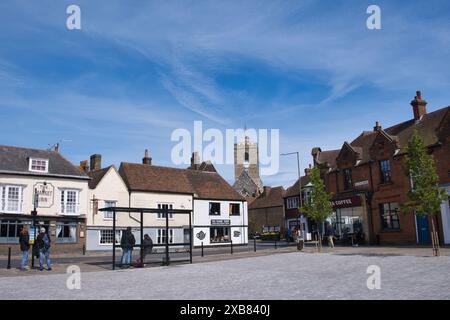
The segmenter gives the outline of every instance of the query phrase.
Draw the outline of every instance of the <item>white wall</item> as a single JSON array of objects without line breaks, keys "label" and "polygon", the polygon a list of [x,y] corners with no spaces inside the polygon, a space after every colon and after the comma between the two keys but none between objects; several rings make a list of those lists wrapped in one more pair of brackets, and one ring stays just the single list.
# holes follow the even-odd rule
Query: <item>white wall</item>
[{"label": "white wall", "polygon": [[[242,225],[248,225],[248,215],[247,202],[237,201],[226,201],[212,200],[194,199],[194,215],[193,222],[194,228],[193,232],[194,246],[201,246],[202,241],[206,245],[223,245],[228,243],[210,243],[210,232],[211,220],[230,220],[231,231],[230,234],[234,244],[244,244],[248,243],[248,227],[242,227]],[[209,215],[209,202],[216,202],[220,203],[221,210],[220,211],[221,215]],[[240,216],[234,215],[230,216],[229,208],[231,203],[236,203],[240,205]],[[202,230],[206,237],[203,240],[199,239],[198,235]],[[235,238],[235,232],[240,232],[239,236]]]},{"label": "white wall", "polygon": [[[105,219],[104,212],[98,211],[96,215],[94,211],[93,200],[94,198],[98,200],[98,209],[105,208],[105,201],[116,201],[116,207],[129,207],[129,196],[127,188],[117,170],[113,167],[111,167],[100,182],[95,189],[90,189],[89,215],[87,217],[87,226],[111,226],[112,228],[113,223],[112,219]],[[131,220],[126,213],[121,213],[117,215],[116,222],[117,226],[126,226],[131,223]]]},{"label": "white wall", "polygon": [[[175,209],[192,210],[192,195],[184,194],[152,193],[154,192],[131,192],[131,207],[144,208],[157,208],[159,203],[168,204],[172,204],[174,210]],[[144,214],[144,226],[156,226],[165,227],[166,221],[164,218],[158,219],[156,214]],[[189,215],[185,214],[174,214],[172,219],[169,219],[170,226],[189,226]],[[139,221],[140,218],[140,213],[134,213],[130,215]],[[129,226],[138,226],[139,224],[133,220],[134,223]]]},{"label": "white wall", "polygon": [[0,185],[16,185],[23,186],[23,193],[22,212],[19,214],[26,214],[31,216],[31,212],[34,207],[33,198],[34,200],[34,187],[36,183],[47,183],[47,190],[52,190],[53,195],[49,197],[52,201],[49,204],[49,208],[45,208],[41,207],[37,208],[38,215],[53,216],[61,216],[61,200],[60,189],[75,189],[79,190],[79,206],[78,215],[68,215],[71,216],[86,216],[88,212],[88,180],[66,178],[44,177],[25,176],[17,175],[0,175]]}]

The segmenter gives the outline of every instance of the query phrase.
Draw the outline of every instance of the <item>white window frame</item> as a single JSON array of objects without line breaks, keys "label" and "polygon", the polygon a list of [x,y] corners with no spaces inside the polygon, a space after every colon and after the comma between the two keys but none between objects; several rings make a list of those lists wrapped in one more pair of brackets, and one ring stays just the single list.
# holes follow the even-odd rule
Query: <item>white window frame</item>
[{"label": "white window frame", "polygon": [[[104,211],[103,214],[103,220],[110,221],[114,220],[113,219],[113,211]],[[117,205],[117,201],[115,200],[104,200],[104,208],[112,207],[116,207]],[[107,204],[107,203],[114,204],[110,206],[108,205]],[[111,215],[110,217],[107,215]],[[116,219],[117,221],[117,216]]]},{"label": "white window frame", "polygon": [[[80,199],[80,191],[82,190],[77,189],[65,188],[61,188],[60,191],[60,214],[63,215],[79,215]],[[67,193],[70,192],[75,192],[75,207],[74,205],[75,212],[67,212]],[[64,203],[61,198],[64,193]]]},{"label": "white window frame", "polygon": [[[17,214],[23,213],[23,191],[24,187],[20,185],[11,185],[7,184],[9,185],[0,185],[0,211],[4,213]],[[9,199],[10,189],[13,189],[11,188],[16,188],[18,189],[17,210],[11,210],[9,207]]]},{"label": "white window frame", "polygon": [[[104,231],[110,231],[112,234],[113,230],[114,229],[101,229],[99,230],[98,231],[98,245],[101,246],[112,246],[113,244],[113,242],[109,243],[101,243],[101,232]],[[118,242],[117,240],[116,245],[120,246],[120,242],[122,235],[122,230],[116,230],[116,239],[118,239]]]},{"label": "white window frame", "polygon": [[[31,172],[44,173],[48,173],[49,164],[49,160],[48,159],[38,158],[30,158],[29,161],[29,171]],[[45,164],[45,170],[37,170],[32,168],[33,166],[33,161],[43,161]]]},{"label": "white window frame", "polygon": [[[159,203],[157,203],[157,207],[162,210],[162,206],[165,205],[169,206],[168,207],[168,209],[173,209],[173,203],[161,202]],[[164,220],[166,219],[163,213],[164,212],[158,212],[157,215],[157,219],[160,220]],[[169,220],[173,220],[173,213],[169,213]]]},{"label": "white window frame", "polygon": [[[164,234],[166,230],[165,228],[158,228],[157,231],[156,236],[157,234],[157,244],[166,244],[165,239],[166,238]],[[169,232],[169,244],[173,244],[174,236],[174,229],[169,228],[168,230]]]}]

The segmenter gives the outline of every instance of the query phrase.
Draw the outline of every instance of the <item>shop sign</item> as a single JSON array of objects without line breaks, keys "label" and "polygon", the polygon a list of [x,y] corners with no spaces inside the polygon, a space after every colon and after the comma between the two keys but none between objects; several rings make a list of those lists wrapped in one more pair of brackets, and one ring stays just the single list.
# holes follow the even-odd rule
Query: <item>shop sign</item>
[{"label": "shop sign", "polygon": [[365,181],[359,181],[354,183],[355,188],[363,188],[369,186],[369,181],[367,180],[363,180]]},{"label": "shop sign", "polygon": [[223,225],[227,226],[231,224],[231,220],[225,219],[215,219],[211,220],[211,225],[214,226],[225,226]]},{"label": "shop sign", "polygon": [[54,202],[54,187],[52,184],[43,182],[39,182],[34,185],[35,195],[37,195],[37,200],[36,207],[39,208],[49,208],[53,206]]},{"label": "shop sign", "polygon": [[361,197],[359,196],[353,196],[353,197],[338,199],[332,200],[332,203],[333,209],[345,208],[361,206]]}]

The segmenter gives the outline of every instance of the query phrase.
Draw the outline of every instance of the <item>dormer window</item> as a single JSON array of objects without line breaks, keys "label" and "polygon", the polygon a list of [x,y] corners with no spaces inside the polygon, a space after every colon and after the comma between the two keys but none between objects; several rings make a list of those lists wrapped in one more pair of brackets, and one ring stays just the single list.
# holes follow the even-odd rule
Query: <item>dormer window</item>
[{"label": "dormer window", "polygon": [[48,173],[48,159],[30,158],[29,163],[29,171],[34,172]]}]

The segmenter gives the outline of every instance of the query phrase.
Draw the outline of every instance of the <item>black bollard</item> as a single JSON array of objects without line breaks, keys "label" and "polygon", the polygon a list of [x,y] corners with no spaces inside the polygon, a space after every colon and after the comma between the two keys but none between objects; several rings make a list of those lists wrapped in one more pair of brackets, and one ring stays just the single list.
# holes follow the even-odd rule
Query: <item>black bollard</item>
[{"label": "black bollard", "polygon": [[86,255],[86,246],[87,245],[83,244],[83,248],[82,249],[83,255]]},{"label": "black bollard", "polygon": [[274,243],[275,245],[275,249],[277,249],[277,243],[276,239]]},{"label": "black bollard", "polygon": [[9,247],[8,250],[8,258],[7,269],[11,269],[11,247]]},{"label": "black bollard", "polygon": [[202,241],[201,244],[201,257],[204,257],[204,245]]},{"label": "black bollard", "polygon": [[254,238],[254,252],[256,252],[256,238]]},{"label": "black bollard", "polygon": [[231,254],[233,254],[233,243],[231,240]]}]

